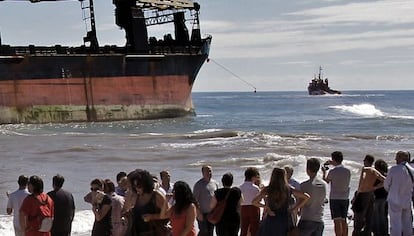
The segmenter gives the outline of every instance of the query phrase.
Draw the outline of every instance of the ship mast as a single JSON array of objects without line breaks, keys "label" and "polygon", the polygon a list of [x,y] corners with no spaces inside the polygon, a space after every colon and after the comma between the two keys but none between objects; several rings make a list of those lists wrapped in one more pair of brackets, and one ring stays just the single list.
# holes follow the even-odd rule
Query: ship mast
[{"label": "ship mast", "polygon": [[82,19],[86,21],[88,18],[90,21],[90,25],[91,27],[90,32],[89,30],[84,38],[83,37],[84,43],[88,42],[90,43],[90,47],[92,51],[98,51],[99,47],[99,44],[97,39],[96,28],[95,18],[94,9],[93,0],[89,0],[89,6],[84,6],[85,0],[81,0],[82,10],[89,9],[89,16],[85,15],[85,12],[84,15],[84,19]]},{"label": "ship mast", "polygon": [[319,79],[322,79],[322,68],[320,65],[319,70]]},{"label": "ship mast", "polygon": [[[91,28],[87,33],[87,34],[83,39],[85,43],[89,41],[90,45],[91,51],[98,51],[99,49],[99,44],[97,38],[95,20],[94,8],[93,4],[93,0],[79,0],[81,2],[81,6],[82,10],[89,9],[89,15],[86,15],[84,11],[83,20],[86,20],[85,21],[89,19]],[[32,3],[47,2],[70,1],[74,1],[72,0],[22,0],[25,1],[29,1]],[[83,5],[88,1],[89,5]],[[18,1],[16,0],[8,0],[11,1]],[[0,1],[4,1],[5,0],[0,0]],[[1,46],[1,41],[0,44]]]}]

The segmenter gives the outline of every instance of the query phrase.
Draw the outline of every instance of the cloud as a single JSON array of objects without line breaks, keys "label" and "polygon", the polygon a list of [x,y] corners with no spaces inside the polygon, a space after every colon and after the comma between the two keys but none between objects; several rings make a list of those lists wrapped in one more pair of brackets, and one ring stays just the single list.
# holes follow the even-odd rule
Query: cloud
[{"label": "cloud", "polygon": [[211,32],[213,38],[212,53],[218,58],[248,58],[255,57],[259,58],[295,56],[307,54],[322,54],[358,50],[381,50],[414,46],[414,30],[410,29],[414,21],[414,5],[410,1],[395,0],[391,1],[382,1],[339,4],[330,6],[326,6],[286,13],[276,18],[246,22],[216,21],[203,21],[204,32]]},{"label": "cloud", "polygon": [[397,24],[412,23],[414,20],[414,14],[412,14],[414,7],[411,0],[386,0],[384,1],[373,1],[330,6],[304,10],[285,14],[285,15],[290,16],[306,17],[308,22],[314,24],[325,24],[329,25],[346,22],[365,23]]}]

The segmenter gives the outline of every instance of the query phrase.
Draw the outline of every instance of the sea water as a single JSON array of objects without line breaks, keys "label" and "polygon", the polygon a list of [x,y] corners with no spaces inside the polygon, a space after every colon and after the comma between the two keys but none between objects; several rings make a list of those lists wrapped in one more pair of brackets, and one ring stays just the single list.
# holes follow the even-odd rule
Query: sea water
[{"label": "sea water", "polygon": [[[38,125],[22,124],[0,126],[0,210],[0,235],[6,236],[13,235],[12,217],[6,215],[7,193],[17,189],[17,179],[20,174],[39,175],[44,179],[46,192],[52,189],[51,178],[58,173],[65,177],[64,188],[73,193],[77,210],[73,224],[73,236],[90,235],[93,222],[93,215],[90,210],[90,206],[83,201],[83,196],[88,193],[90,181],[95,178],[109,178],[115,181],[116,174],[120,171],[128,172],[138,168],[146,169],[157,176],[161,170],[170,169],[172,181],[183,180],[192,186],[201,176],[201,165],[206,164],[213,166],[213,178],[219,181],[224,173],[233,172],[235,185],[242,184],[246,167],[254,166],[259,168],[264,182],[267,183],[272,169],[289,164],[294,167],[294,177],[299,181],[307,180],[305,165],[308,158],[315,157],[324,161],[329,159],[331,152],[338,150],[344,153],[344,164],[352,171],[351,192],[355,191],[363,158],[368,153],[385,160],[389,165],[393,165],[396,151],[401,150],[413,151],[414,144],[414,91],[347,91],[342,95],[310,96],[303,92],[260,92],[254,93],[244,92],[192,93],[197,115],[187,117],[171,119],[93,123],[47,124]],[[333,234],[333,226],[329,212],[329,206],[325,205],[325,235]]]}]

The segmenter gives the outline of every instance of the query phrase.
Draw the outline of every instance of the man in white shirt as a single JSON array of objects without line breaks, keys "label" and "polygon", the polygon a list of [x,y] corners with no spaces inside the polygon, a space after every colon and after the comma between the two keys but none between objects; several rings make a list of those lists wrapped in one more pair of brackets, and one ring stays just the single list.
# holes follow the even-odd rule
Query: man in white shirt
[{"label": "man in white shirt", "polygon": [[413,178],[414,172],[411,166],[407,163],[409,160],[409,153],[402,151],[398,151],[395,158],[397,165],[390,168],[384,182],[384,187],[388,194],[387,198],[390,223],[390,236],[412,235],[412,222],[411,199],[413,188]]},{"label": "man in white shirt", "polygon": [[166,196],[167,200],[171,207],[173,205],[174,201],[172,195],[173,197],[173,183],[170,182],[171,180],[170,172],[168,170],[164,170],[160,172],[161,183],[160,186],[166,192]]},{"label": "man in white shirt", "polygon": [[212,198],[214,198],[214,193],[218,188],[218,184],[212,177],[212,167],[208,165],[202,165],[202,178],[195,183],[193,190],[194,196],[197,201],[199,205],[197,211],[197,219],[199,230],[198,236],[213,236],[214,228],[215,226],[208,221],[207,218],[208,213],[211,211],[210,204]]},{"label": "man in white shirt", "polygon": [[13,212],[13,222],[15,233],[16,236],[24,236],[24,231],[21,229],[19,219],[19,211],[23,201],[26,197],[30,194],[28,190],[27,191],[28,178],[27,176],[21,175],[18,179],[19,189],[8,195],[7,212],[8,215],[11,215]]},{"label": "man in white shirt", "polygon": [[260,222],[260,209],[252,204],[252,201],[255,197],[260,191],[260,188],[255,184],[256,180],[260,178],[260,175],[258,169],[254,167],[248,167],[245,172],[245,179],[244,183],[240,187],[241,191],[243,200],[241,204],[241,213],[240,211],[241,219],[241,236],[245,236],[248,235],[248,230],[252,236],[257,235],[258,230]]}]

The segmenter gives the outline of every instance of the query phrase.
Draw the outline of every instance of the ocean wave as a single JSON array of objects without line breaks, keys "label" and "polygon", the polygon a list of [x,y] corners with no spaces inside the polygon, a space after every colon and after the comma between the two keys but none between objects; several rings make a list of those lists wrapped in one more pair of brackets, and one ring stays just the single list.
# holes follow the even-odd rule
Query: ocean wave
[{"label": "ocean wave", "polygon": [[197,114],[196,116],[199,118],[212,117],[214,116],[210,114]]},{"label": "ocean wave", "polygon": [[10,136],[30,136],[29,134],[25,134],[20,132],[12,131],[10,130],[0,129],[0,133],[1,135]]},{"label": "ocean wave", "polygon": [[220,146],[224,145],[224,141],[222,140],[209,140],[205,141],[192,143],[162,143],[161,146],[166,147],[170,147],[176,149],[192,149],[197,147],[210,146]]},{"label": "ocean wave", "polygon": [[304,133],[306,134],[283,134],[279,137],[293,139],[297,139],[303,141],[315,141],[323,140],[327,140],[331,139],[325,136],[322,136],[318,134]]},{"label": "ocean wave", "polygon": [[349,113],[360,116],[365,117],[373,118],[378,117],[380,118],[393,119],[414,120],[414,116],[410,115],[392,114],[387,113],[379,109],[372,104],[366,103],[362,103],[364,104],[344,105],[340,105],[332,106],[328,107],[334,109],[341,111],[339,112]]},{"label": "ocean wave", "polygon": [[414,116],[398,115],[393,115],[389,116],[389,118],[396,119],[412,120],[414,120]]},{"label": "ocean wave", "polygon": [[236,131],[226,130],[214,129],[210,129],[208,130],[202,130],[196,131],[192,134],[185,135],[186,138],[193,139],[204,139],[219,138],[223,138],[236,137],[240,134]]},{"label": "ocean wave", "polygon": [[402,135],[379,135],[361,134],[347,134],[342,136],[353,139],[370,140],[376,140],[393,141],[399,141],[407,139],[407,137]]},{"label": "ocean wave", "polygon": [[98,147],[88,146],[84,145],[86,146],[78,147],[72,147],[64,149],[53,150],[49,151],[40,152],[40,154],[52,154],[69,153],[73,153],[71,152],[80,153],[89,152],[99,150],[103,149],[101,148],[103,147]]},{"label": "ocean wave", "polygon": [[361,93],[362,94],[357,93],[359,94],[349,94],[343,93],[339,96],[346,97],[383,97],[386,95],[382,93],[363,94]]},{"label": "ocean wave", "polygon": [[192,132],[198,134],[202,133],[200,134],[204,133],[208,133],[219,132],[223,130],[221,129],[205,129],[201,130],[197,130]]},{"label": "ocean wave", "polygon": [[368,117],[384,117],[385,113],[378,109],[373,105],[368,103],[367,103],[362,104],[346,105],[341,105],[331,106],[328,108],[332,108],[340,111],[341,112],[349,113],[361,116]]}]

